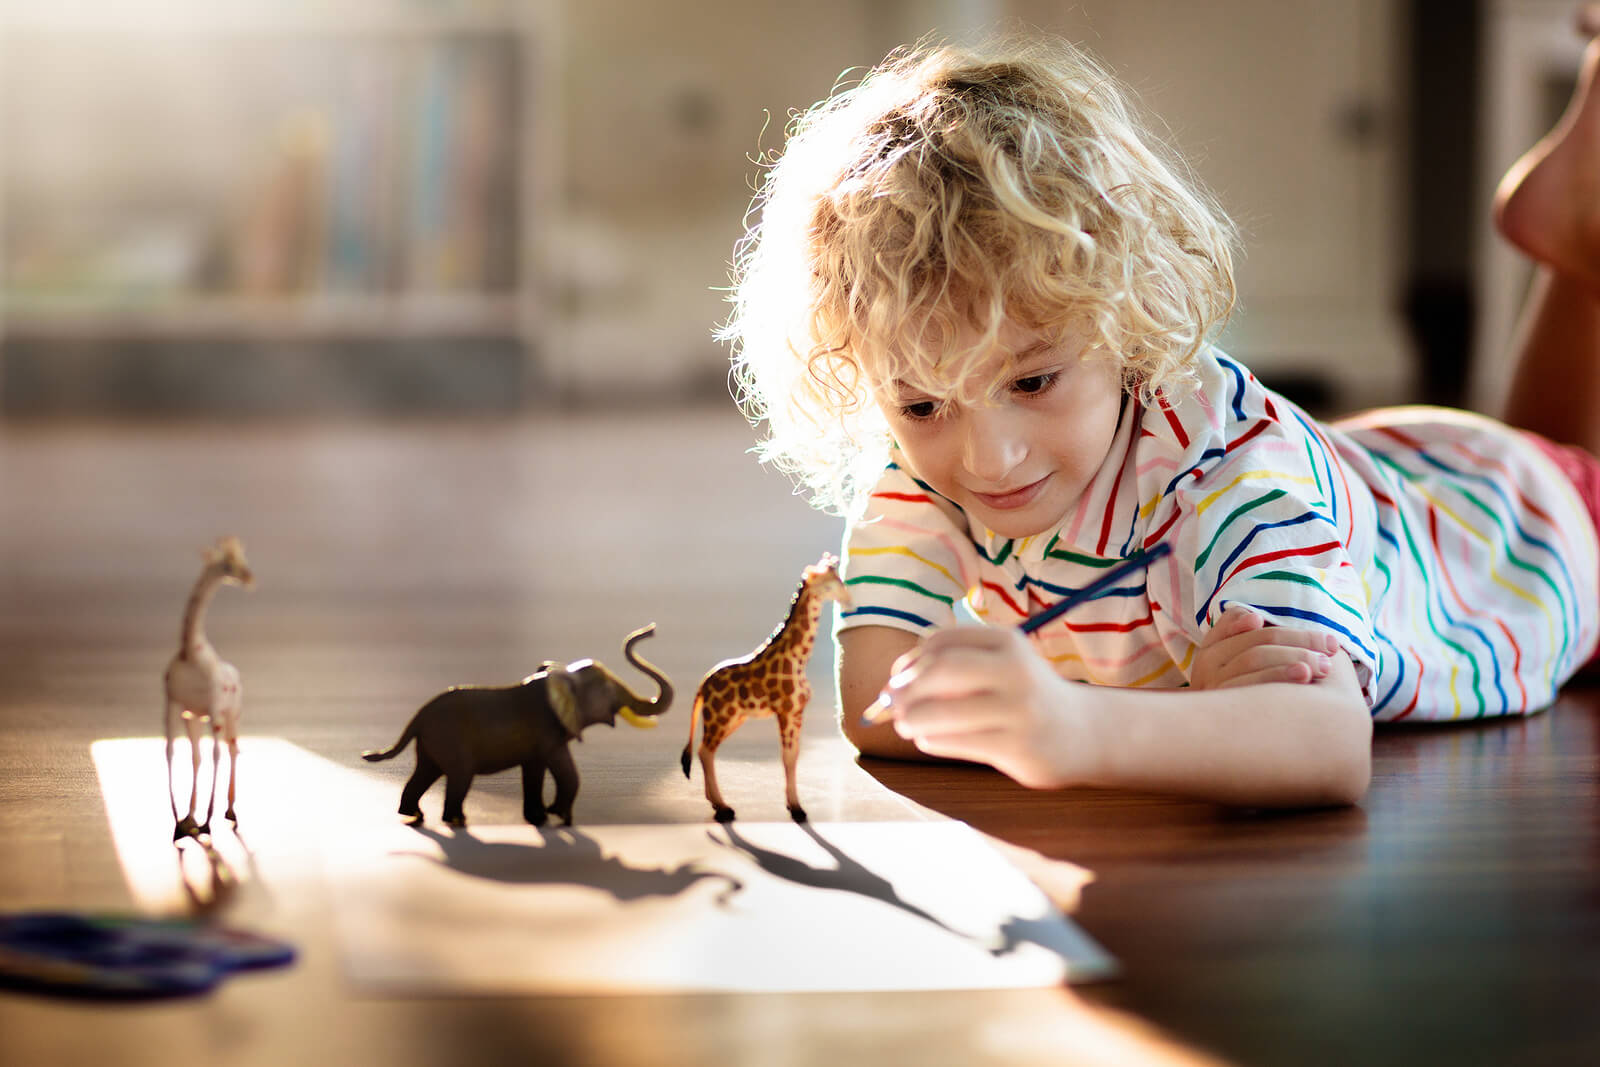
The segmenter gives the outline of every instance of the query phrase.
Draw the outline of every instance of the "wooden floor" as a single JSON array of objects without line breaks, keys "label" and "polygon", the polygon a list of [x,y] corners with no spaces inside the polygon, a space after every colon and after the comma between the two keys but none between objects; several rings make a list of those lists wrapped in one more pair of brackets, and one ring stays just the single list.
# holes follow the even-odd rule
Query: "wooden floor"
[{"label": "wooden floor", "polygon": [[[293,969],[236,979],[205,999],[129,1008],[0,994],[0,1063],[256,1064],[317,1063],[807,1064],[902,1063],[1581,1064],[1600,1059],[1600,690],[1576,687],[1549,712],[1520,722],[1379,731],[1371,794],[1357,809],[1267,816],[1148,796],[1031,793],[986,770],[854,761],[819,701],[806,726],[801,796],[815,821],[954,817],[1024,850],[1018,860],[1047,883],[1080,865],[1094,872],[1075,917],[1123,966],[1122,978],[1100,985],[1007,993],[740,995],[658,997],[374,999],[353,992],[342,978],[323,896],[278,901],[275,920],[302,948]],[[656,415],[544,416],[522,422],[150,427],[57,424],[0,428],[0,909],[132,907],[89,748],[98,739],[160,734],[160,681],[202,547],[226,532],[243,537],[259,588],[220,592],[208,620],[213,643],[244,675],[247,734],[275,737],[398,791],[405,767],[363,765],[357,753],[387,743],[420,701],[450,683],[515,681],[546,659],[611,657],[628,629],[658,622],[649,655],[686,689],[716,660],[748,651],[780,620],[801,567],[837,544],[837,521],[815,514],[745,453],[751,432],[731,413],[686,412]],[[705,821],[708,807],[675,767],[686,719],[675,710],[653,734],[605,733],[580,749],[579,823]],[[783,819],[775,744],[749,726],[723,750],[736,767],[741,819]],[[517,781],[505,775],[474,786],[467,813],[481,823],[517,819]],[[825,644],[812,666],[824,694],[831,665]],[[344,815],[333,804],[316,821],[335,827]]]}]

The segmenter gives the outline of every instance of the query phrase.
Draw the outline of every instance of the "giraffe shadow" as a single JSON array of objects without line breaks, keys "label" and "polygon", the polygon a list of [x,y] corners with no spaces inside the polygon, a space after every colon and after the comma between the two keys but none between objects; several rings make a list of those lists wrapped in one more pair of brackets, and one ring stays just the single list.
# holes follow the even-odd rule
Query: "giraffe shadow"
[{"label": "giraffe shadow", "polygon": [[228,909],[238,897],[240,880],[232,865],[213,845],[208,835],[184,835],[173,842],[179,880],[192,914],[203,917],[215,916]]},{"label": "giraffe shadow", "polygon": [[596,889],[607,893],[620,902],[680,895],[704,880],[725,883],[715,899],[718,906],[724,908],[743,887],[743,882],[725,872],[709,869],[693,861],[672,867],[649,867],[632,865],[616,855],[603,853],[597,840],[571,827],[540,830],[542,845],[487,842],[477,838],[464,828],[445,834],[425,825],[413,825],[413,831],[437,844],[443,856],[422,852],[396,852],[391,855],[416,855],[467,876],[513,886],[572,885]]},{"label": "giraffe shadow", "polygon": [[272,895],[259,867],[255,851],[235,824],[230,830],[238,853],[244,861],[242,870],[223,853],[210,833],[187,834],[173,841],[177,864],[178,879],[193,914],[203,917],[213,917],[238,905],[247,890],[270,903]]},{"label": "giraffe shadow", "polygon": [[826,838],[811,823],[800,823],[800,828],[830,855],[835,865],[819,867],[785,853],[757,845],[739,833],[731,823],[720,827],[728,840],[722,841],[712,831],[707,834],[716,843],[740,852],[773,877],[810,888],[851,893],[885,903],[959,938],[979,944],[993,952],[994,946],[989,940],[957,929],[931,913],[903,898],[891,882],[852,857]]},{"label": "giraffe shadow", "polygon": [[836,865],[819,868],[786,853],[758,846],[739,834],[731,823],[720,827],[729,840],[721,841],[714,832],[707,835],[716,843],[743,853],[771,876],[806,887],[852,893],[888,904],[959,938],[978,945],[997,958],[1013,953],[1025,944],[1037,945],[1071,964],[1079,947],[1066,924],[1056,917],[1031,918],[1015,915],[1007,917],[992,936],[981,936],[959,930],[924,909],[905,900],[891,882],[853,858],[823,836],[812,824],[806,823],[799,827],[830,855]]}]

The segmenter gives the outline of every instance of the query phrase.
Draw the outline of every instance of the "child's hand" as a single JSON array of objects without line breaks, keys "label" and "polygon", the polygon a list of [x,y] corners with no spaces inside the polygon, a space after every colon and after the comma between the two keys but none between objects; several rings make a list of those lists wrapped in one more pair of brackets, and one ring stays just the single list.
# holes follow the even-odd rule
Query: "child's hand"
[{"label": "child's hand", "polygon": [[1231,604],[1197,647],[1191,670],[1191,686],[1200,690],[1278,682],[1308,683],[1326,677],[1331,665],[1330,655],[1338,649],[1337,640],[1330,635],[1292,628],[1270,625],[1262,615],[1239,604]]},{"label": "child's hand", "polygon": [[1065,786],[1081,781],[1093,755],[1086,751],[1081,711],[1084,687],[1061,678],[1018,631],[984,627],[957,627],[932,634],[920,646],[896,660],[884,693],[896,732],[929,755],[988,763],[1022,783],[1037,788]]}]

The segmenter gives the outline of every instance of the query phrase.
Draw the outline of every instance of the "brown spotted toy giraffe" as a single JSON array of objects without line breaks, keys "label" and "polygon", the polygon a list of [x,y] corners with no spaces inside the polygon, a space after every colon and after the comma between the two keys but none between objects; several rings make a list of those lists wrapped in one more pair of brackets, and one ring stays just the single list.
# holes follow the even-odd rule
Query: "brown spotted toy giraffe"
[{"label": "brown spotted toy giraffe", "polygon": [[719,822],[732,822],[735,812],[724,800],[717,783],[714,764],[715,753],[720,744],[748,718],[776,716],[781,740],[788,810],[795,821],[806,821],[796,788],[796,769],[803,712],[812,694],[805,669],[814,646],[817,626],[824,602],[831,599],[849,607],[850,597],[837,571],[838,559],[825,554],[817,564],[806,567],[786,620],[766,642],[749,655],[716,665],[701,682],[691,711],[689,740],[680,757],[685,776],[689,778],[696,720],[703,724],[699,756],[704,775],[705,793]]},{"label": "brown spotted toy giraffe", "polygon": [[[187,602],[182,628],[180,649],[168,665],[164,678],[165,694],[164,721],[169,798],[175,823],[174,839],[208,833],[214,808],[219,765],[219,739],[227,744],[230,757],[230,776],[225,817],[237,823],[234,809],[238,750],[237,733],[242,701],[239,673],[233,665],[221,660],[203,632],[206,609],[218,585],[226,583],[252,588],[254,579],[238,539],[229,536],[204,553],[205,564]],[[193,771],[188,813],[180,819],[173,790],[173,760],[176,724],[181,718],[190,742]],[[195,823],[202,727],[209,727],[212,740],[211,798],[204,825]]]}]

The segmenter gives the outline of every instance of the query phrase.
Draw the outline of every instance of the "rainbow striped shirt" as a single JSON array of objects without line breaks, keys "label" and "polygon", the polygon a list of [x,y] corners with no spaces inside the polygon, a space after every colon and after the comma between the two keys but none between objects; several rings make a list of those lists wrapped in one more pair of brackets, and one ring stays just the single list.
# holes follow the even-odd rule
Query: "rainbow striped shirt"
[{"label": "rainbow striped shirt", "polygon": [[1524,713],[1545,707],[1600,640],[1600,548],[1590,516],[1569,481],[1527,436],[1484,417],[1438,408],[1391,408],[1333,425],[1321,424],[1258,382],[1245,368],[1214,349],[1202,357],[1199,388],[1177,404],[1127,402],[1105,461],[1059,528],[1024,540],[1005,539],[981,527],[895,459],[846,530],[844,574],[856,604],[839,626],[884,625],[914,631],[953,624],[959,600],[986,622],[1012,626],[1086,584],[1141,547],[1166,540],[1174,550],[1150,569],[1036,632],[1035,644],[1064,677],[1114,686],[1185,686],[1196,644],[1229,603],[1242,601],[1275,623],[1334,633],[1354,663],[1375,719],[1436,720]]}]

